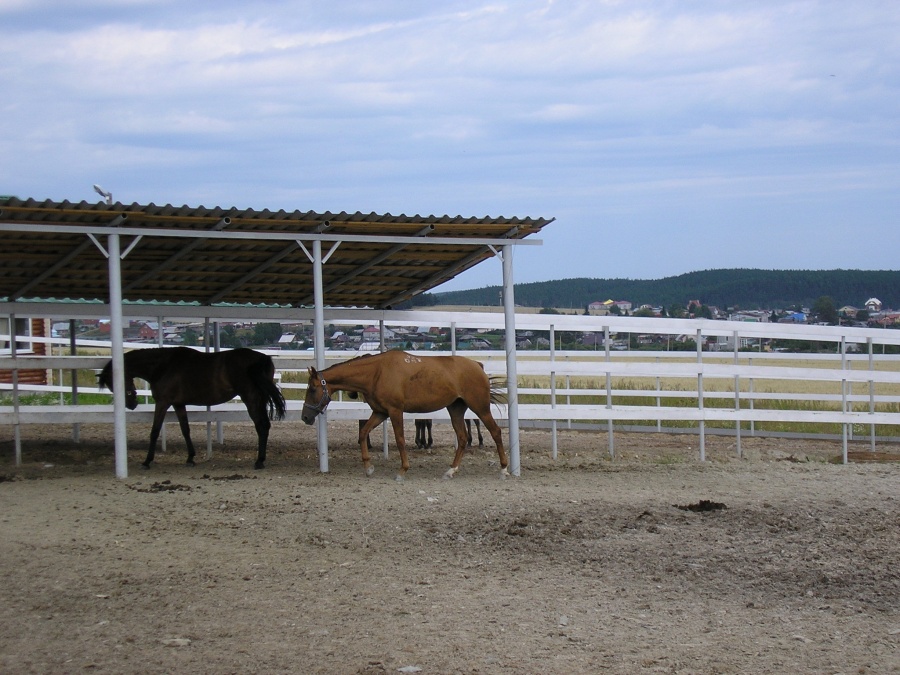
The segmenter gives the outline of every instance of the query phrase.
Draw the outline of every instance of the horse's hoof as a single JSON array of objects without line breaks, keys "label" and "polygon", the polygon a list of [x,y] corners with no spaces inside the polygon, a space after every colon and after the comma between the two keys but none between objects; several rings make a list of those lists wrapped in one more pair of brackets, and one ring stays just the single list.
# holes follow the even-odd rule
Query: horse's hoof
[{"label": "horse's hoof", "polygon": [[505,468],[503,469],[502,469],[499,476],[500,480],[506,480],[510,475],[507,469]]},{"label": "horse's hoof", "polygon": [[369,477],[373,475],[375,470],[374,466],[369,466],[365,468],[365,474],[368,478]]},{"label": "horse's hoof", "polygon": [[149,470],[150,468],[150,464],[145,462],[146,463],[141,463],[141,467],[146,470]]},{"label": "horse's hoof", "polygon": [[445,480],[449,480],[453,478],[455,474],[456,470],[452,468],[450,468],[443,474],[442,479]]},{"label": "horse's hoof", "polygon": [[254,469],[259,470],[264,468],[264,463],[258,462],[254,464]]},{"label": "horse's hoof", "polygon": [[401,474],[397,474],[395,477],[395,481],[398,482],[404,482],[405,480],[405,476]]},{"label": "horse's hoof", "polygon": [[196,466],[194,461],[193,460],[189,460],[186,462],[186,466],[194,467]]}]

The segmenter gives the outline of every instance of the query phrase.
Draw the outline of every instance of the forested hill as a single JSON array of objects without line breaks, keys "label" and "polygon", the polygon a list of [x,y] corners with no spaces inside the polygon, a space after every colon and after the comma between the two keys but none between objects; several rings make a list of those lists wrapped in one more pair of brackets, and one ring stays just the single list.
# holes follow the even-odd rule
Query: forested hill
[{"label": "forested hill", "polygon": [[[651,280],[577,278],[515,285],[514,292],[517,306],[583,309],[592,301],[629,300],[635,308],[645,304],[655,306],[685,305],[691,300],[698,300],[703,304],[722,308],[737,307],[744,309],[779,309],[799,305],[809,307],[820,297],[829,296],[837,307],[852,305],[860,309],[868,299],[875,297],[882,301],[884,308],[900,308],[900,271],[833,270],[819,271],[795,270],[720,269],[687,273],[677,276]],[[413,306],[447,305],[500,305],[500,285],[473,290],[423,294],[414,299]]]}]

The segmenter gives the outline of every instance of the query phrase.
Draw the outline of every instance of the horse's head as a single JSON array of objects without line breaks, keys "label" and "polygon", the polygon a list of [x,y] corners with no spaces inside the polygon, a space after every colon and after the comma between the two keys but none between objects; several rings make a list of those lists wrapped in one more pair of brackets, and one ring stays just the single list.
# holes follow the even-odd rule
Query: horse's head
[{"label": "horse's head", "polygon": [[327,385],[324,379],[315,368],[311,367],[309,369],[310,378],[308,383],[306,395],[301,414],[301,419],[307,424],[312,424],[316,417],[325,410],[331,399],[328,390]]},{"label": "horse's head", "polygon": [[[126,376],[125,381],[125,400],[126,406],[129,410],[133,410],[138,406],[137,393],[133,378]],[[98,375],[98,385],[101,389],[106,388],[113,392],[112,361],[110,361],[101,371]]]}]

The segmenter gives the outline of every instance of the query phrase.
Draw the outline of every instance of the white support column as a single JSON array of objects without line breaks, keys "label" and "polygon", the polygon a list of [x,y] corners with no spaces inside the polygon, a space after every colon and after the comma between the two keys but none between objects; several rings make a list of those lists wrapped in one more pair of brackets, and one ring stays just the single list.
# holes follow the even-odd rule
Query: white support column
[{"label": "white support column", "polygon": [[[382,452],[385,460],[389,459],[388,434],[387,425],[388,421],[384,420],[380,425],[382,433]],[[385,335],[385,323],[383,318],[379,320],[379,349],[381,353],[386,352]]]},{"label": "white support column", "polygon": [[[555,325],[551,324],[549,328],[550,356],[550,382],[551,394],[550,396],[551,408],[555,409],[557,405],[556,392],[555,350]],[[552,459],[558,460],[558,424],[555,415],[551,423],[551,449]]]},{"label": "white support column", "polygon": [[[204,320],[204,350],[207,355],[211,352],[211,341],[210,320],[208,316]],[[206,425],[206,459],[209,460],[212,458],[212,423],[208,418]],[[211,413],[211,406],[207,405],[206,408],[207,413]]]},{"label": "white support column", "polygon": [[118,478],[126,478],[128,474],[127,437],[125,395],[124,360],[123,331],[124,327],[122,303],[120,234],[109,234],[108,239],[108,260],[110,303],[111,352],[113,369],[114,434],[115,442],[115,458],[116,474]]},{"label": "white support column", "polygon": [[[320,371],[325,369],[324,301],[323,278],[323,262],[321,241],[317,239],[313,241],[313,279],[315,308],[314,313],[314,336],[316,369]],[[317,444],[319,456],[319,467],[321,472],[325,473],[329,472],[327,426],[327,411],[323,411],[317,418]]]},{"label": "white support column", "polygon": [[[164,331],[163,327],[164,317],[158,315],[157,320],[158,329],[157,334],[157,345],[160,349],[164,347]],[[166,426],[165,422],[161,425],[159,440],[161,449],[164,454],[167,450],[167,441]]]},{"label": "white support column", "polygon": [[[742,452],[741,423],[738,419],[735,423],[736,443],[736,451],[738,459],[742,457]],[[739,342],[740,340],[738,331],[733,331],[733,361],[735,366],[739,366]],[[740,411],[740,375],[734,375],[734,391],[735,411]]]},{"label": "white support column", "polygon": [[516,344],[516,329],[512,255],[514,246],[504,245],[501,252],[503,275],[503,297],[505,329],[508,403],[509,471],[514,477],[521,474],[517,385]]},{"label": "white support column", "polygon": [[[69,319],[70,347],[70,353],[73,357],[77,355],[77,337],[75,319]],[[71,369],[72,388],[71,401],[73,405],[78,405],[78,369]],[[73,442],[77,444],[80,443],[80,434],[81,424],[76,422],[72,427],[72,434]]]},{"label": "white support column", "polygon": [[[19,417],[19,396],[18,381],[19,375],[18,368],[14,368],[11,374],[11,381],[13,389],[13,405],[15,418],[14,429],[15,467],[19,467],[22,463],[21,435]],[[9,314],[10,355],[14,360],[17,356],[17,348],[16,341],[17,335],[15,314]]]},{"label": "white support column", "polygon": [[[221,345],[220,326],[219,321],[214,321],[212,325],[213,327],[214,341],[213,339],[214,351],[217,353],[221,351]],[[222,420],[217,420],[216,425],[216,434],[217,442],[220,447],[224,445],[224,426]]]}]

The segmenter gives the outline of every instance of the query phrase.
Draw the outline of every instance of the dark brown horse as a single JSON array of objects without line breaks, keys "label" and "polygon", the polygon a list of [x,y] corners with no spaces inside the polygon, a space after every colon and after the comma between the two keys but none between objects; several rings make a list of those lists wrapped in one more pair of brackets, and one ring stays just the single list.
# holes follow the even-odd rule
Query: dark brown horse
[{"label": "dark brown horse", "polygon": [[[186,405],[218,405],[239,396],[245,405],[258,433],[258,453],[254,468],[263,469],[266,456],[266,446],[272,419],[283,419],[286,408],[285,400],[274,379],[275,368],[272,358],[265,354],[245,348],[207,354],[187,347],[138,349],[124,354],[126,406],[132,410],[138,405],[134,377],[148,381],[155,403],[155,409],[148,454],[142,466],[149,467],[154,458],[157,441],[168,407],[174,407],[188,450],[187,464],[193,466],[195,451],[190,435]],[[112,362],[110,361],[98,376],[98,385],[112,389]]]},{"label": "dark brown horse", "polygon": [[457,436],[457,449],[453,462],[443,477],[451,479],[458,470],[467,442],[464,416],[467,409],[472,410],[485,426],[496,444],[501,468],[501,477],[508,477],[507,460],[500,428],[491,414],[490,404],[504,402],[502,394],[493,385],[479,362],[460,356],[436,356],[420,357],[400,351],[390,351],[380,354],[363,356],[330,367],[320,372],[313,368],[309,368],[310,378],[301,417],[306,424],[312,424],[318,414],[324,411],[336,390],[361,394],[374,412],[360,430],[359,439],[363,464],[367,475],[371,475],[374,469],[370,463],[368,433],[387,418],[391,420],[401,460],[401,469],[397,479],[401,481],[409,467],[403,427],[403,412],[426,413],[446,408]]},{"label": "dark brown horse", "polygon": [[[433,421],[427,418],[415,419],[415,444],[418,449],[428,449],[432,447],[433,443],[432,431]],[[467,418],[465,421],[467,434],[467,446],[471,447],[473,443],[471,427],[473,420]],[[480,421],[476,419],[474,422],[476,427],[479,447],[483,447],[483,438]]]}]

